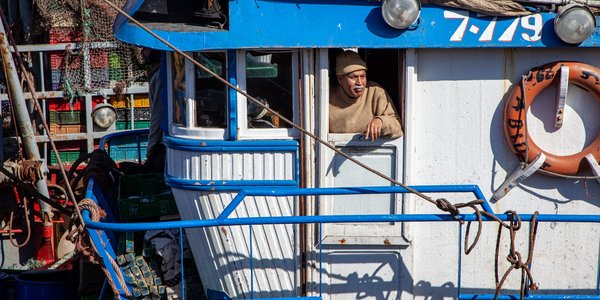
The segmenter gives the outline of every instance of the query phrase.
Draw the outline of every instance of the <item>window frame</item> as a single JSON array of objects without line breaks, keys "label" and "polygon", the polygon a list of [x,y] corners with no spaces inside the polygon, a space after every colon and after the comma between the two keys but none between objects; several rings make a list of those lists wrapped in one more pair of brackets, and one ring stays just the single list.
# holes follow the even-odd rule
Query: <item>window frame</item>
[{"label": "window frame", "polygon": [[[395,139],[383,139],[372,142],[363,138],[362,134],[354,133],[329,133],[329,100],[330,80],[331,76],[335,76],[335,72],[330,72],[329,49],[320,49],[318,53],[319,57],[316,68],[319,75],[318,83],[321,87],[319,91],[319,127],[320,137],[337,147],[386,147],[396,149],[394,154],[396,162],[394,179],[406,183],[406,136]],[[407,246],[409,240],[405,233],[405,225],[401,222],[394,222],[385,224],[378,223],[370,224],[323,224],[322,231],[322,244],[331,245],[339,244],[339,240],[343,237],[349,245],[366,245],[381,244],[381,236],[385,236],[392,245]],[[319,176],[318,181],[319,187],[336,187],[335,179],[330,169],[331,164],[334,159],[335,153],[321,144],[319,150]],[[407,128],[404,116],[407,107],[404,100],[408,91],[403,78],[396,91],[387,91],[400,95],[400,101],[394,101],[394,105],[402,105],[397,108],[400,114],[402,127]],[[318,196],[320,205],[316,208],[315,215],[328,215],[333,213],[333,195]],[[394,198],[392,213],[399,214],[406,213],[405,194],[397,194]],[[401,59],[400,68],[407,68],[404,57],[398,57]],[[404,71],[399,70],[401,78],[407,75]],[[378,234],[373,234],[375,229]],[[347,234],[353,232],[352,236]]]},{"label": "window frame", "polygon": [[[292,139],[300,137],[297,129],[293,128],[248,128],[247,107],[248,100],[245,96],[238,92],[236,93],[237,99],[237,105],[238,119],[237,123],[238,133],[238,139]],[[292,75],[292,107],[293,115],[292,120],[295,124],[299,124],[300,116],[300,94],[299,90],[300,86],[297,79],[300,78],[299,64],[300,50],[290,49],[292,53],[291,61]],[[238,87],[245,92],[247,92],[246,63],[246,54],[250,49],[236,51],[236,70]],[[261,51],[267,52],[271,50],[276,53],[279,50],[267,49],[261,49]],[[255,96],[251,94],[249,96]]]},{"label": "window frame", "polygon": [[[168,82],[169,96],[168,100],[169,104],[168,112],[169,116],[169,133],[171,136],[191,138],[216,139],[229,139],[229,128],[232,124],[227,120],[225,128],[209,128],[196,126],[196,101],[195,97],[196,77],[196,66],[190,61],[186,59],[184,68],[186,81],[185,90],[185,98],[186,118],[184,126],[177,124],[172,121],[173,115],[173,93],[174,85],[173,87],[174,76],[172,69],[173,60],[172,55],[167,55],[168,66],[167,70]],[[228,51],[197,51],[193,52],[185,52],[194,58],[194,53],[203,52],[224,52],[226,63],[228,58]],[[229,97],[230,89],[226,87],[226,97],[227,101],[226,108],[226,115],[229,116]],[[230,71],[227,67],[224,74],[226,79]]]}]

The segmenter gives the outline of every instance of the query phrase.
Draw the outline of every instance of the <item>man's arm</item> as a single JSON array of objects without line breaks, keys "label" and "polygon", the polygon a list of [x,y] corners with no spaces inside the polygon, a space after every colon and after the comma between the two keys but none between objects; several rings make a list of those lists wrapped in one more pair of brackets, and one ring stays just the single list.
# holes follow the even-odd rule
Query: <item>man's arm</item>
[{"label": "man's arm", "polygon": [[375,120],[380,120],[381,124],[380,135],[387,138],[397,138],[403,136],[403,132],[401,127],[400,120],[392,101],[387,92],[382,87],[377,87],[377,90],[374,94],[373,105],[374,119],[369,123],[368,127],[372,124],[378,122]]}]

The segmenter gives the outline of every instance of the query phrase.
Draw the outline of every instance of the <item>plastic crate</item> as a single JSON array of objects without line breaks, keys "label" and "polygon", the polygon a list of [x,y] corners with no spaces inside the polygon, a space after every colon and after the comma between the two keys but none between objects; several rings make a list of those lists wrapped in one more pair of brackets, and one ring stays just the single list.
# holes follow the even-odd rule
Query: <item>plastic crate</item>
[{"label": "plastic crate", "polygon": [[50,65],[52,70],[61,70],[67,68],[67,62],[70,69],[77,69],[81,68],[81,57],[78,55],[72,55],[66,56],[66,52],[53,52],[49,54],[50,58]]},{"label": "plastic crate", "polygon": [[3,119],[6,118],[10,118],[11,114],[11,106],[9,100],[3,100],[0,105],[1,115]]},{"label": "plastic crate", "polygon": [[[85,153],[86,152],[78,151],[59,151],[59,156],[63,164],[71,164],[77,160],[81,155]],[[50,151],[50,164],[53,165],[57,164],[58,162],[54,153],[54,151]]]},{"label": "plastic crate", "polygon": [[[59,90],[63,89],[61,85],[65,82],[65,71],[66,70],[63,69],[59,70],[51,70],[52,82],[52,90]],[[77,69],[71,69],[68,71],[70,75],[70,78],[75,78],[75,81],[76,80],[81,77],[81,70]]]},{"label": "plastic crate", "polygon": [[116,109],[117,113],[116,120],[119,121],[126,121],[130,119],[130,109]]},{"label": "plastic crate", "polygon": [[60,84],[62,83],[62,79],[64,75],[62,70],[51,70],[52,90],[59,90]]},{"label": "plastic crate", "polygon": [[[51,111],[58,111],[85,110],[85,99],[81,98],[76,98],[73,100],[72,107],[69,103],[69,101],[62,98],[52,98],[48,99],[47,98],[48,108]],[[103,103],[104,101],[103,97],[92,97],[92,108],[99,104]]]},{"label": "plastic crate", "polygon": [[[50,56],[50,65],[52,70],[65,69],[68,65],[69,69],[77,69],[81,68],[82,55],[69,55],[68,57],[66,52],[51,52],[49,58]],[[92,49],[89,53],[89,61],[91,69],[98,68],[106,69],[106,76],[108,81],[108,52],[105,50],[96,49]]]},{"label": "plastic crate", "polygon": [[[110,97],[110,103],[116,108],[127,108],[131,107],[131,105],[130,98],[126,95],[122,95],[121,97],[113,96]],[[147,94],[138,94],[134,95],[134,107],[137,108],[147,108],[151,105],[150,104],[149,98]]]},{"label": "plastic crate", "polygon": [[59,124],[51,124],[50,123],[49,128],[51,134],[64,134],[79,133],[84,132],[86,128],[85,125]]},{"label": "plastic crate", "polygon": [[127,148],[121,147],[115,147],[111,146],[109,149],[109,154],[112,159],[117,162],[124,161],[138,161],[141,156],[142,160],[146,157],[146,147],[142,146],[138,156],[138,151],[137,147],[131,147]]},{"label": "plastic crate", "polygon": [[150,113],[150,109],[148,108],[135,108],[134,111],[134,119],[135,121],[142,120],[150,120],[151,115]]},{"label": "plastic crate", "polygon": [[[150,120],[150,112],[149,108],[135,108],[134,110],[133,108],[134,121],[139,121]],[[129,121],[131,118],[131,114],[130,109],[126,108],[124,109],[117,109],[117,121]]]},{"label": "plastic crate", "polygon": [[[137,147],[138,143],[138,139],[134,136],[122,136],[124,137],[119,137],[111,138],[109,141],[112,146],[123,147]],[[143,146],[141,147],[146,147],[148,142],[148,136],[146,135],[140,135],[139,138],[139,144]]]},{"label": "plastic crate", "polygon": [[91,87],[94,88],[106,88],[108,87],[110,82],[109,80],[108,67],[101,67],[99,68],[91,68],[91,80],[92,82]]},{"label": "plastic crate", "polygon": [[106,76],[108,80],[108,52],[107,50],[97,49],[94,49],[90,50],[90,66],[93,68],[105,68],[107,73],[107,75]]},{"label": "plastic crate", "polygon": [[143,120],[141,121],[135,121],[134,125],[134,129],[142,129],[149,128],[150,126],[150,121],[148,120]]},{"label": "plastic crate", "polygon": [[[117,121],[116,124],[116,130],[123,130],[132,129],[131,126],[131,122],[129,121]],[[150,121],[148,120],[143,120],[141,121],[135,121],[133,130],[134,129],[142,129],[149,128],[150,126]]]},{"label": "plastic crate", "polygon": [[178,213],[174,198],[170,188],[164,183],[163,173],[148,173],[150,174],[128,175],[122,175],[119,179],[118,203],[120,219],[124,221],[174,214]]},{"label": "plastic crate", "polygon": [[51,27],[49,30],[49,44],[68,43],[77,42],[81,41],[82,36],[80,31],[73,27]]},{"label": "plastic crate", "polygon": [[85,122],[85,112],[80,110],[75,110],[71,111],[49,111],[49,124],[80,124]]}]

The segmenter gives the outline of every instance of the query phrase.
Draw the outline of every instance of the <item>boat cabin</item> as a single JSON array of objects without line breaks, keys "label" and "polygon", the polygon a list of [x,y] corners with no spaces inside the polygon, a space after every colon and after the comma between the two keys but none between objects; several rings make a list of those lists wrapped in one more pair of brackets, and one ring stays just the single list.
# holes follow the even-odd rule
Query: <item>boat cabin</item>
[{"label": "boat cabin", "polygon": [[[598,138],[600,105],[598,39],[594,15],[586,17],[591,8],[580,5],[565,9],[549,3],[510,2],[510,9],[485,13],[483,8],[464,9],[414,1],[318,0],[196,1],[130,0],[124,9],[137,23],[120,14],[115,24],[116,37],[123,42],[164,51],[160,76],[165,87],[160,97],[165,105],[162,126],[167,153],[165,180],[172,188],[182,220],[213,219],[224,213],[240,218],[288,216],[330,216],[432,214],[440,211],[414,194],[392,193],[344,195],[286,195],[295,188],[387,187],[396,185],[334,151],[332,147],[390,178],[459,203],[495,196],[490,203],[492,211],[575,215],[600,213],[600,186],[594,179],[550,176],[535,172],[548,167],[540,156],[518,155],[515,144],[533,145],[560,158],[589,150]],[[475,255],[465,256],[456,241],[464,237],[466,227],[435,223],[387,222],[282,224],[185,229],[206,290],[225,293],[231,298],[317,296],[329,299],[384,299],[444,297],[494,292],[494,247],[497,229],[486,225]],[[329,132],[329,93],[337,87],[336,56],[344,50],[356,51],[367,66],[367,80],[376,82],[387,91],[398,114],[405,135],[399,138],[366,139],[362,132],[340,134]],[[599,228],[596,224],[545,223],[539,227],[539,245],[548,251],[536,255],[541,266],[535,280],[551,286],[550,294],[568,294],[572,291],[597,297]],[[525,89],[529,99],[518,94],[528,126],[513,139],[504,132],[509,123],[522,124],[524,119],[505,119],[515,88]],[[558,72],[548,63],[581,61],[587,68]],[[561,26],[572,12],[579,15],[580,30],[569,31]],[[580,159],[575,175],[593,175],[595,167]],[[272,191],[270,195],[252,195],[239,204],[239,190]],[[412,16],[399,14],[397,3],[413,3]],[[478,185],[477,191],[436,187],[448,185]],[[530,90],[547,79],[552,85],[535,95]],[[506,289],[518,294],[520,280],[507,282]],[[596,79],[595,83],[573,84],[576,76]],[[553,125],[558,113],[563,121],[560,129]],[[330,148],[303,132],[299,128],[330,144]],[[527,176],[513,170],[532,169]],[[215,74],[232,85],[226,86]],[[540,163],[532,170],[536,157]],[[527,240],[518,244],[527,248]]]}]

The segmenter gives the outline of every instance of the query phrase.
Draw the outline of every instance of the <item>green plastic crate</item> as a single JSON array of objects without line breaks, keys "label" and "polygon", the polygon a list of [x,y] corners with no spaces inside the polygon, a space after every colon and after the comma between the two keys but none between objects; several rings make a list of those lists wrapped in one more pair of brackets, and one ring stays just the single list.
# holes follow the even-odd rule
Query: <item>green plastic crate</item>
[{"label": "green plastic crate", "polygon": [[125,175],[120,177],[119,182],[118,202],[120,219],[126,221],[160,216],[174,214],[178,213],[174,198],[170,188],[164,183],[163,173],[151,173],[147,174]]},{"label": "green plastic crate", "polygon": [[[76,161],[84,152],[78,151],[59,151],[59,156],[63,164],[70,164]],[[50,151],[50,164],[53,165],[58,164],[58,162],[54,153],[54,151]]]},{"label": "green plastic crate", "polygon": [[[116,130],[122,130],[131,129],[131,123],[127,121],[117,121],[116,124]],[[144,120],[146,121],[135,121],[134,126],[135,128],[133,129],[142,129],[149,128],[150,122],[149,120]]]},{"label": "green plastic crate", "polygon": [[71,125],[76,124],[81,124],[85,121],[83,118],[82,111],[72,111],[49,111],[49,124],[67,124]]}]

